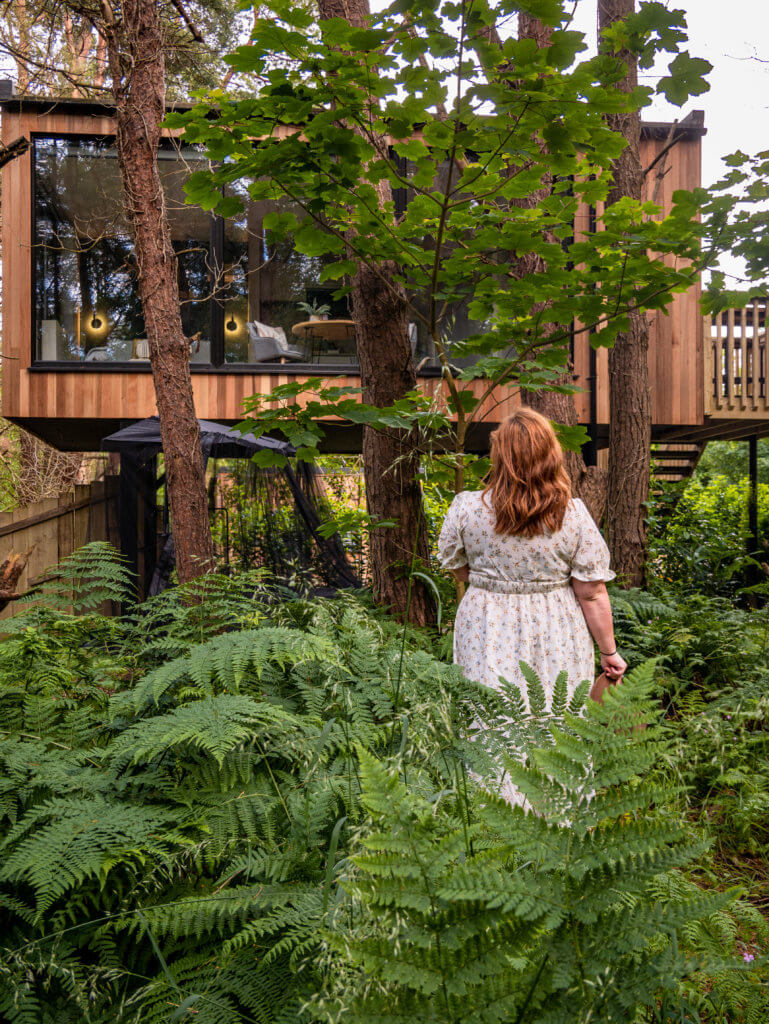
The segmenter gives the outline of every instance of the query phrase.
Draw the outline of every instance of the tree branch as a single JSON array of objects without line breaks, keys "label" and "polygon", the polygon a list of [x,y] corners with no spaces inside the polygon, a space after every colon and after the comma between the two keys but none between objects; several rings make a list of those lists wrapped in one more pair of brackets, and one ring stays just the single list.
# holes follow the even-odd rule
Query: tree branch
[{"label": "tree branch", "polygon": [[15,140],[6,146],[0,146],[0,168],[4,167],[8,163],[27,152],[30,146],[30,139],[24,137],[20,137]]},{"label": "tree branch", "polygon": [[195,41],[201,44],[205,44],[205,38],[195,24],[180,0],[171,0],[174,7],[187,28]]}]

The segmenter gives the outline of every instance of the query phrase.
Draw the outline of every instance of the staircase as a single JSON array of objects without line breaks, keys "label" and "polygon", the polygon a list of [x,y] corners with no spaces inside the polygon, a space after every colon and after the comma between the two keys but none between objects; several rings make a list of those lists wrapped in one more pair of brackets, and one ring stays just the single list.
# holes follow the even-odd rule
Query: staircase
[{"label": "staircase", "polygon": [[663,444],[653,444],[651,450],[652,472],[654,480],[667,481],[678,481],[690,478],[704,450],[706,442],[702,442],[678,442]]}]

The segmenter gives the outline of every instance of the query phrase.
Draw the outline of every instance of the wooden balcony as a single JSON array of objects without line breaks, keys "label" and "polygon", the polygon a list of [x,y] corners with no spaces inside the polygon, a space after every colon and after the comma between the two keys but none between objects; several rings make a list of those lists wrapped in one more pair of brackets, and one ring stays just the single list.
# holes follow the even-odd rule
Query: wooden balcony
[{"label": "wooden balcony", "polygon": [[714,419],[747,420],[769,419],[769,394],[767,390],[766,329],[767,297],[754,299],[749,306],[719,314],[705,320],[705,414]]}]

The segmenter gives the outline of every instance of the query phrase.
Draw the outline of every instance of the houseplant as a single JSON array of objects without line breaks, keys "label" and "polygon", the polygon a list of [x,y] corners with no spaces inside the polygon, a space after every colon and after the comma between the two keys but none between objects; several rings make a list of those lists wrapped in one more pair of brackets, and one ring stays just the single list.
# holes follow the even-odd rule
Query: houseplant
[{"label": "houseplant", "polygon": [[305,313],[310,321],[318,321],[328,319],[331,307],[327,304],[320,304],[314,299],[311,303],[301,302],[297,304],[301,312]]}]

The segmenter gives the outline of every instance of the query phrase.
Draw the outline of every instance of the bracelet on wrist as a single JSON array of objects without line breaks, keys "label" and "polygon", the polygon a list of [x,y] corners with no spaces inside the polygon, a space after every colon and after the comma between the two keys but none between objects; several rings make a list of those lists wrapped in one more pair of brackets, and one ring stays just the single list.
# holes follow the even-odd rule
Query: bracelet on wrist
[{"label": "bracelet on wrist", "polygon": [[602,657],[608,657],[613,656],[617,654],[617,648],[612,652],[604,652],[599,649],[599,653],[600,653]]}]

